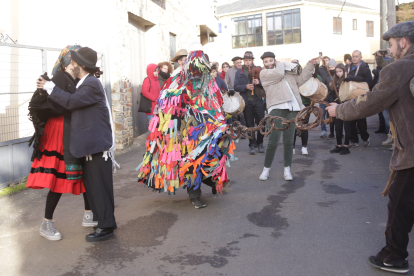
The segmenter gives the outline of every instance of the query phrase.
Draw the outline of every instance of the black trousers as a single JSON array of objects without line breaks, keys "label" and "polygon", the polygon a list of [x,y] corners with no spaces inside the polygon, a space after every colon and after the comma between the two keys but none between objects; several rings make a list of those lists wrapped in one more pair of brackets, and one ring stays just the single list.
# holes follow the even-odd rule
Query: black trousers
[{"label": "black trousers", "polygon": [[[200,198],[202,194],[201,188],[201,184],[197,189],[194,189],[194,187],[187,188],[187,192],[189,195],[190,199]],[[216,183],[213,181],[212,181],[211,177],[210,177],[206,179],[201,182],[211,187],[212,189],[212,193],[215,194],[217,193],[216,188]]]},{"label": "black trousers", "polygon": [[83,165],[83,178],[86,192],[91,209],[94,215],[94,221],[98,221],[98,227],[101,228],[115,227],[116,223],[114,213],[114,198],[113,185],[112,166],[112,162],[109,157],[106,162],[102,152],[91,155],[93,160],[89,161],[84,160]]},{"label": "black trousers", "polygon": [[[262,99],[256,98],[252,101],[248,101],[244,104],[246,104],[244,111],[244,115],[246,122],[246,126],[249,127],[254,127],[256,121],[257,125],[264,117],[265,110],[264,105]],[[253,138],[249,140],[249,146],[256,146],[259,144],[263,143],[263,137],[264,137],[258,130],[256,135],[253,132]]]},{"label": "black trousers", "polygon": [[414,223],[414,168],[404,170],[396,171],[395,177],[389,189],[388,218],[385,233],[386,241],[386,245],[377,255],[377,257],[380,261],[398,265],[402,263],[408,255],[407,248],[409,241],[409,233],[410,233]]},{"label": "black trousers", "polygon": [[[304,130],[306,131],[301,131],[300,135],[302,144],[302,147],[307,147],[307,144],[309,135],[308,130]],[[308,124],[309,123],[310,113],[304,118],[304,124]],[[296,134],[299,132],[298,129],[295,129],[294,141],[293,146],[295,149],[296,139]],[[303,105],[306,107],[311,106],[308,104]]]},{"label": "black trousers", "polygon": [[351,138],[351,130],[352,132],[351,126],[351,122],[349,121],[343,121],[340,119],[336,118],[335,121],[335,127],[336,135],[337,145],[342,145],[342,137],[344,133],[343,129],[344,131],[345,129],[345,134],[344,145],[349,146],[349,145]]},{"label": "black trousers", "polygon": [[378,114],[379,118],[379,130],[385,130],[386,126],[385,128],[385,120],[384,116],[382,112],[381,112]]},{"label": "black trousers", "polygon": [[357,132],[357,127],[358,127],[361,137],[361,138],[363,141],[367,141],[369,137],[369,135],[367,131],[367,121],[365,117],[364,119],[354,120],[356,121],[351,121],[351,140],[358,144],[359,140]]},{"label": "black trousers", "polygon": [[246,123],[243,112],[238,115],[233,116],[232,118],[233,122],[238,121],[242,124],[240,125],[246,126]]}]

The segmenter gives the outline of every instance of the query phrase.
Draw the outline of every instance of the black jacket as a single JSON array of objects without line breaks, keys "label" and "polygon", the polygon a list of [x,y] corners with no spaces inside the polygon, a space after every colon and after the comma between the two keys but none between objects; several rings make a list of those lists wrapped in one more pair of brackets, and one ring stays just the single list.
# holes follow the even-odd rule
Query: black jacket
[{"label": "black jacket", "polygon": [[[68,119],[70,124],[70,116],[69,111],[49,99],[47,92],[42,89],[37,89],[33,95],[29,104],[29,118],[33,124],[35,132],[29,141],[29,146],[33,145],[32,162],[36,157],[39,161],[43,154],[39,149],[44,147],[40,144],[40,139],[44,134],[46,124],[49,119],[54,117],[65,116],[65,126]],[[77,80],[74,80],[67,72],[57,71],[53,76],[52,80],[56,86],[70,93],[75,93]],[[66,146],[69,147],[69,142],[64,144],[64,153],[65,161],[72,162],[69,164],[74,164],[70,155],[66,150]],[[70,128],[64,127],[64,136],[66,132],[70,133]],[[46,80],[50,80],[46,73],[42,77]]]},{"label": "black jacket", "polygon": [[[245,75],[242,71],[242,70],[246,70],[243,67],[237,71],[235,75],[234,85],[234,89],[235,91],[240,93],[240,94],[243,98],[246,104],[247,104],[248,100],[248,93],[251,93],[251,90],[247,89],[246,86],[247,84],[252,83],[252,79],[250,75],[248,80]],[[255,100],[259,99],[255,92],[254,97]]]},{"label": "black jacket", "polygon": [[349,74],[348,71],[348,67],[347,70],[347,77],[345,81],[366,82],[368,85],[370,90],[374,87],[372,75],[368,65],[363,61],[362,60],[358,72],[357,76],[356,74],[357,68],[356,66],[353,70],[351,63],[350,65]]},{"label": "black jacket", "polygon": [[68,93],[56,86],[48,98],[57,103],[68,110],[72,112],[70,143],[70,151],[74,157],[80,158],[88,155],[106,151],[112,146],[112,133],[109,115],[109,111],[106,105],[105,93],[101,83],[96,77],[89,75],[78,88],[75,94]]},{"label": "black jacket", "polygon": [[222,80],[218,75],[215,79],[216,82],[218,87],[219,87],[220,91],[225,92],[229,91],[228,90],[228,88],[224,80]]},{"label": "black jacket", "polygon": [[324,66],[320,66],[319,69],[319,74],[322,79],[322,82],[328,87],[329,87],[329,83],[330,83],[332,79],[329,74],[325,67]]}]

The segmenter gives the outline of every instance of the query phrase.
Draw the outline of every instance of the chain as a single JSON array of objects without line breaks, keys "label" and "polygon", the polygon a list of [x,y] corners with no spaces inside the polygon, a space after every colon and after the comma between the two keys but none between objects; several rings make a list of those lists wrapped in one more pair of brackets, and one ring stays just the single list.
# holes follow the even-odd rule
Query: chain
[{"label": "chain", "polygon": [[[323,121],[323,112],[321,108],[315,106],[316,103],[328,105],[330,104],[322,100],[314,99],[311,102],[310,106],[306,107],[297,114],[296,118],[288,120],[282,117],[276,116],[266,115],[259,123],[256,127],[249,127],[244,126],[238,121],[233,122],[229,127],[229,129],[224,136],[226,137],[230,137],[234,140],[238,139],[242,136],[248,139],[252,139],[255,131],[259,131],[262,135],[266,136],[276,130],[281,131],[287,130],[292,124],[296,124],[296,128],[301,131],[306,131],[320,126],[322,122],[327,125],[333,123],[333,118],[329,118]],[[315,121],[306,124],[306,119],[310,114],[314,114],[316,118]],[[278,128],[275,124],[275,120],[281,120],[284,127]],[[267,131],[265,131],[265,124],[266,120],[269,120],[270,129]],[[245,134],[247,133],[251,135]]]}]

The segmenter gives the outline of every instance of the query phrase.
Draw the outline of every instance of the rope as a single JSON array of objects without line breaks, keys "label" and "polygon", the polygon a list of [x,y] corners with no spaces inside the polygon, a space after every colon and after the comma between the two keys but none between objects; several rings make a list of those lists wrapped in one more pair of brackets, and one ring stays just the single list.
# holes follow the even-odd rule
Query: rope
[{"label": "rope", "polygon": [[[234,140],[238,139],[242,136],[252,140],[255,131],[260,131],[261,135],[267,136],[275,130],[279,131],[283,131],[289,128],[292,124],[296,124],[296,128],[301,131],[304,131],[319,127],[322,122],[326,124],[330,124],[333,122],[333,118],[329,118],[323,121],[323,112],[321,108],[315,106],[316,103],[323,104],[329,106],[329,103],[314,98],[311,102],[310,106],[306,107],[298,113],[297,117],[290,120],[286,120],[285,118],[277,116],[266,115],[259,123],[256,127],[248,127],[244,126],[238,121],[233,122],[229,127],[224,137],[230,137]],[[305,124],[305,119],[309,114],[314,114],[316,118],[314,122],[309,123]],[[280,128],[276,127],[275,120],[281,120],[284,127]],[[266,120],[269,120],[270,128],[266,133],[265,129],[265,124]],[[251,135],[245,134],[247,133]]]}]

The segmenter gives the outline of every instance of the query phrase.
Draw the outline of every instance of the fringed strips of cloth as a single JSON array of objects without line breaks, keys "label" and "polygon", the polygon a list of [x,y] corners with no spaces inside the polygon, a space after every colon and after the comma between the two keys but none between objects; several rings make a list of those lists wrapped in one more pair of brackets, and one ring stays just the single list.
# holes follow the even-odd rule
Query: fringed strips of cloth
[{"label": "fringed strips of cloth", "polygon": [[215,185],[215,190],[221,193],[223,189],[229,182],[226,166],[230,166],[229,161],[233,156],[235,145],[231,138],[222,136],[228,129],[228,125],[224,124],[224,118],[217,95],[219,91],[216,83],[209,73],[209,68],[203,54],[190,54],[188,63],[184,67],[180,74],[166,81],[165,89],[161,92],[154,115],[149,125],[150,133],[145,144],[147,149],[142,162],[136,169],[139,173],[138,181],[157,191],[163,191],[173,195],[179,187],[196,189],[201,186],[202,181],[211,178]]},{"label": "fringed strips of cloth", "polygon": [[71,193],[77,195],[85,192],[82,176],[82,164],[65,164],[64,157],[63,143],[64,127],[64,116],[53,118],[49,118],[45,126],[44,133],[40,139],[40,161],[37,157],[33,162],[27,183],[27,188],[38,189],[47,188],[57,193]]}]

